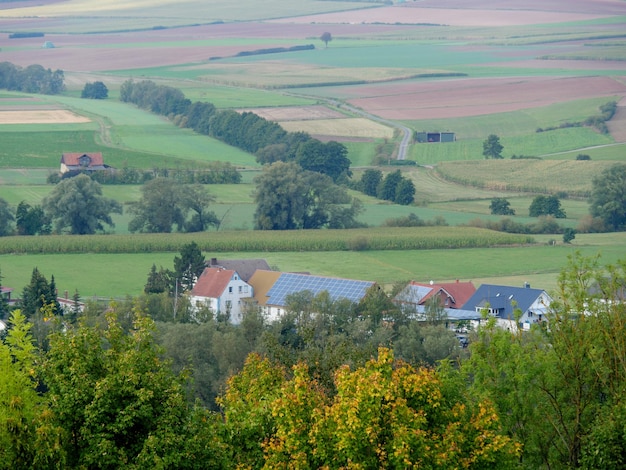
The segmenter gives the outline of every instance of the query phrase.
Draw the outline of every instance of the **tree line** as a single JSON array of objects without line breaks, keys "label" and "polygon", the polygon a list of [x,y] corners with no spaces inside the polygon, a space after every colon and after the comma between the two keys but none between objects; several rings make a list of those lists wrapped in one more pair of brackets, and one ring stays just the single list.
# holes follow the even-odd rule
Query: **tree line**
[{"label": "tree line", "polygon": [[202,102],[193,102],[185,97],[181,90],[146,80],[135,82],[131,79],[123,83],[120,90],[120,100],[168,117],[179,126],[193,129],[197,133],[208,135],[250,153],[255,154],[258,162],[264,164],[279,161],[296,161],[306,170],[316,171],[329,176],[335,181],[342,177],[350,176],[349,169],[350,162],[347,158],[347,149],[342,144],[335,142],[323,143],[304,132],[289,133],[278,124],[261,117],[251,112],[238,112],[231,110],[217,110],[212,103]]},{"label": "tree line", "polygon": [[30,65],[24,68],[5,61],[0,63],[0,89],[30,93],[49,94],[58,94],[65,90],[64,79],[64,72],[59,69],[53,71],[38,64]]},{"label": "tree line", "polygon": [[[452,333],[453,348],[445,348],[448,330],[436,304],[429,306],[427,321],[421,323],[403,315],[378,289],[372,289],[358,306],[305,292],[292,296],[282,320],[270,325],[252,308],[237,327],[221,317],[175,319],[171,314],[157,320],[158,306],[146,296],[100,307],[90,304],[74,318],[55,314],[50,304],[42,301],[35,316],[16,309],[11,314],[8,334],[0,344],[0,451],[2,468],[252,468],[404,468],[421,465],[430,468],[484,468],[622,469],[626,415],[626,358],[623,346],[626,330],[623,291],[626,280],[626,259],[601,268],[597,259],[574,255],[560,276],[547,324],[533,325],[530,331],[503,331],[485,314],[484,324],[472,334],[469,348],[462,351]],[[180,267],[198,255],[191,247],[174,262]]]}]

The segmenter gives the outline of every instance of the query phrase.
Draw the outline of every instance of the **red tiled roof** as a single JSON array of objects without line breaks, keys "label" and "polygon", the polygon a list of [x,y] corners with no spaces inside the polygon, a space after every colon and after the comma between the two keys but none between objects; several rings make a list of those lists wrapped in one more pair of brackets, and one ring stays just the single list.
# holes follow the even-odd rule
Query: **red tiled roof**
[{"label": "red tiled roof", "polygon": [[426,295],[420,299],[419,304],[423,305],[431,298],[436,295],[442,296],[445,304],[445,297],[451,297],[450,303],[443,306],[451,308],[459,308],[476,292],[476,288],[471,281],[467,282],[437,283],[421,283],[413,281],[410,283],[416,286],[429,287],[433,289]]},{"label": "red tiled roof", "polygon": [[104,164],[102,154],[101,152],[95,152],[91,153],[63,153],[62,156],[61,163],[70,166],[79,166],[79,158],[85,155],[91,158],[91,166],[101,166]]},{"label": "red tiled roof", "polygon": [[194,296],[212,298],[219,298],[222,294],[235,273],[235,271],[219,268],[205,268],[204,270],[191,291],[191,295]]}]

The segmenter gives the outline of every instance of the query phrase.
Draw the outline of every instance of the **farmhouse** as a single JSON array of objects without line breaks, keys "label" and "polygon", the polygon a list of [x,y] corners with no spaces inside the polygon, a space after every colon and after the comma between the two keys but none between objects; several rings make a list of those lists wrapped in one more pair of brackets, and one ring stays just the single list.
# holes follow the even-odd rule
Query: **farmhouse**
[{"label": "farmhouse", "polygon": [[419,143],[439,143],[454,142],[456,139],[454,132],[417,132],[415,135],[415,140]]},{"label": "farmhouse", "polygon": [[233,324],[240,324],[242,317],[244,300],[252,297],[254,293],[253,287],[242,279],[240,275],[234,270],[220,267],[207,267],[201,274],[190,293],[191,303],[197,310],[203,307],[208,308],[212,313],[217,314],[226,315]]},{"label": "farmhouse", "polygon": [[224,269],[234,270],[239,274],[240,278],[248,283],[257,270],[270,271],[270,267],[265,259],[248,259],[226,260],[211,258],[207,263],[207,267],[220,267]]},{"label": "farmhouse", "polygon": [[60,167],[60,171],[61,175],[70,172],[87,172],[104,170],[110,168],[103,163],[103,157],[101,152],[95,152],[93,153],[63,153],[61,158]]},{"label": "farmhouse", "polygon": [[[463,306],[463,310],[473,310],[479,313],[486,309],[487,314],[496,318],[498,326],[515,332],[519,326],[525,330],[530,329],[531,325],[546,321],[546,315],[552,299],[544,290],[532,289],[528,283],[523,287],[515,287],[486,284],[482,284]],[[518,309],[520,316],[517,320],[515,315]]]}]

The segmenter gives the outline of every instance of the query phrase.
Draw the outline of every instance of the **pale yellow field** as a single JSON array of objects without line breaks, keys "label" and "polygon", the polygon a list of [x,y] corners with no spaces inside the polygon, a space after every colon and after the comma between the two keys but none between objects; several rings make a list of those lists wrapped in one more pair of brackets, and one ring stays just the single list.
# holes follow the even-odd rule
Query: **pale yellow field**
[{"label": "pale yellow field", "polygon": [[337,111],[321,105],[315,105],[311,106],[296,106],[274,107],[243,109],[237,110],[240,112],[252,112],[268,120],[275,121],[289,121],[310,120],[323,119],[344,118],[345,115]]},{"label": "pale yellow field", "polygon": [[347,118],[345,119],[331,119],[313,120],[291,121],[278,122],[282,127],[289,132],[295,132],[302,131],[314,135],[338,136],[366,138],[392,138],[395,131],[391,128],[364,118]]},{"label": "pale yellow field", "polygon": [[90,122],[90,119],[67,110],[51,109],[27,110],[5,111],[0,111],[0,124],[55,124],[78,123],[83,123]]}]

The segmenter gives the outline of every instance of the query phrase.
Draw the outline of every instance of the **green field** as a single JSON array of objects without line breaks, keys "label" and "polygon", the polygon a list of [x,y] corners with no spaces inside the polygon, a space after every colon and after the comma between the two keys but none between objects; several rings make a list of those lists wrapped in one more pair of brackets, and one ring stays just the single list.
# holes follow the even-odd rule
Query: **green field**
[{"label": "green field", "polygon": [[[609,240],[607,235],[579,235],[571,246],[562,245],[552,246],[543,245],[515,248],[489,248],[479,249],[342,252],[245,252],[204,252],[206,258],[217,256],[228,259],[247,258],[265,258],[270,265],[285,271],[306,271],[321,275],[376,281],[385,285],[414,279],[422,282],[434,281],[472,280],[477,286],[484,282],[502,284],[508,282],[518,286],[526,281],[546,289],[555,289],[557,276],[567,262],[567,256],[577,251],[589,256],[602,255],[602,262],[607,263],[624,258],[625,234],[611,234]],[[172,269],[175,252],[156,253],[125,254],[0,255],[0,268],[4,277],[3,285],[14,287],[19,292],[29,281],[32,270],[35,265],[47,277],[53,274],[60,292],[69,291],[70,297],[76,289],[84,299],[92,296],[117,298],[141,293],[152,264]]]},{"label": "green field", "polygon": [[[367,80],[387,80],[391,89],[413,75],[428,73],[466,74],[468,78],[551,76],[560,77],[624,75],[613,66],[626,58],[624,32],[625,16],[562,24],[501,27],[392,25],[361,32],[335,33],[326,49],[317,37],[280,36],[280,32],[262,36],[186,37],[175,33],[144,43],[139,32],[176,26],[290,17],[297,14],[379,7],[385,3],[302,0],[298,2],[269,0],[260,8],[252,0],[203,2],[162,0],[148,10],[131,1],[122,7],[112,0],[104,0],[84,9],[89,2],[71,1],[38,6],[36,15],[20,14],[21,9],[5,10],[6,14],[20,16],[16,30],[72,33],[72,40],[95,54],[112,49],[121,54],[132,48],[161,53],[172,47],[210,47],[233,46],[251,50],[267,47],[315,44],[314,50],[230,58],[192,63],[184,62],[156,67],[101,71],[67,70],[68,90],[60,96],[38,96],[32,102],[18,99],[32,95],[0,91],[0,107],[54,105],[91,118],[91,124],[0,125],[0,197],[15,207],[21,200],[36,206],[52,190],[45,178],[58,169],[62,152],[103,152],[105,163],[118,168],[129,166],[142,169],[199,167],[211,161],[228,161],[242,169],[243,184],[206,186],[217,199],[212,208],[222,221],[221,231],[201,235],[220,239],[224,230],[229,238],[269,236],[250,232],[253,224],[253,178],[260,172],[254,156],[174,125],[165,118],[118,101],[120,84],[128,78],[147,77],[182,90],[190,100],[210,102],[223,109],[322,104],[360,97],[363,87],[344,84]],[[569,218],[558,222],[572,228],[587,214],[591,178],[616,161],[626,161],[625,144],[585,127],[556,128],[598,115],[600,106],[621,96],[571,101],[510,112],[462,118],[417,120],[400,123],[416,131],[454,131],[458,139],[455,143],[410,145],[408,158],[428,167],[378,167],[385,173],[399,169],[416,184],[415,206],[387,204],[351,191],[365,206],[359,220],[375,228],[389,219],[416,215],[426,222],[442,218],[452,227],[435,227],[443,236],[477,219],[500,220],[488,212],[492,197],[506,197],[517,212],[514,221],[527,224],[537,220],[526,215],[534,194],[562,192],[579,197],[560,201]],[[373,280],[386,284],[409,279],[434,280],[470,279],[476,282],[507,282],[521,285],[524,281],[550,288],[555,286],[556,274],[575,248],[586,254],[604,253],[605,262],[623,256],[626,239],[623,234],[577,235],[572,246],[562,245],[560,235],[538,236],[539,244],[525,247],[440,250],[331,251],[237,252],[224,247],[206,256],[235,257],[265,257],[271,265],[287,270]],[[0,255],[3,282],[18,289],[27,283],[34,265],[47,275],[54,274],[61,291],[78,289],[83,296],[116,296],[139,293],[152,263],[170,267],[175,250],[156,243],[144,253],[51,255],[56,242],[37,237],[27,242],[50,247],[36,255]],[[393,157],[398,136],[388,140],[345,141],[355,178],[375,161]],[[554,68],[532,65],[509,68],[510,62],[544,57],[552,59],[594,59],[593,68],[564,64]],[[108,100],[80,100],[81,80],[103,79],[111,91]],[[484,161],[482,142],[491,133],[502,138],[504,161]],[[125,204],[139,199],[139,186],[103,186],[104,194]],[[116,43],[114,34],[99,35],[100,41],[80,44],[83,32],[136,31],[126,43]],[[115,235],[125,236],[132,214],[113,215]],[[28,54],[33,45],[14,42],[2,51]],[[541,156],[543,160],[509,160],[513,155]],[[591,162],[574,161],[579,152],[591,155]],[[54,52],[72,53],[70,44]],[[441,76],[418,80],[446,80]],[[537,128],[555,128],[538,134]]]}]

